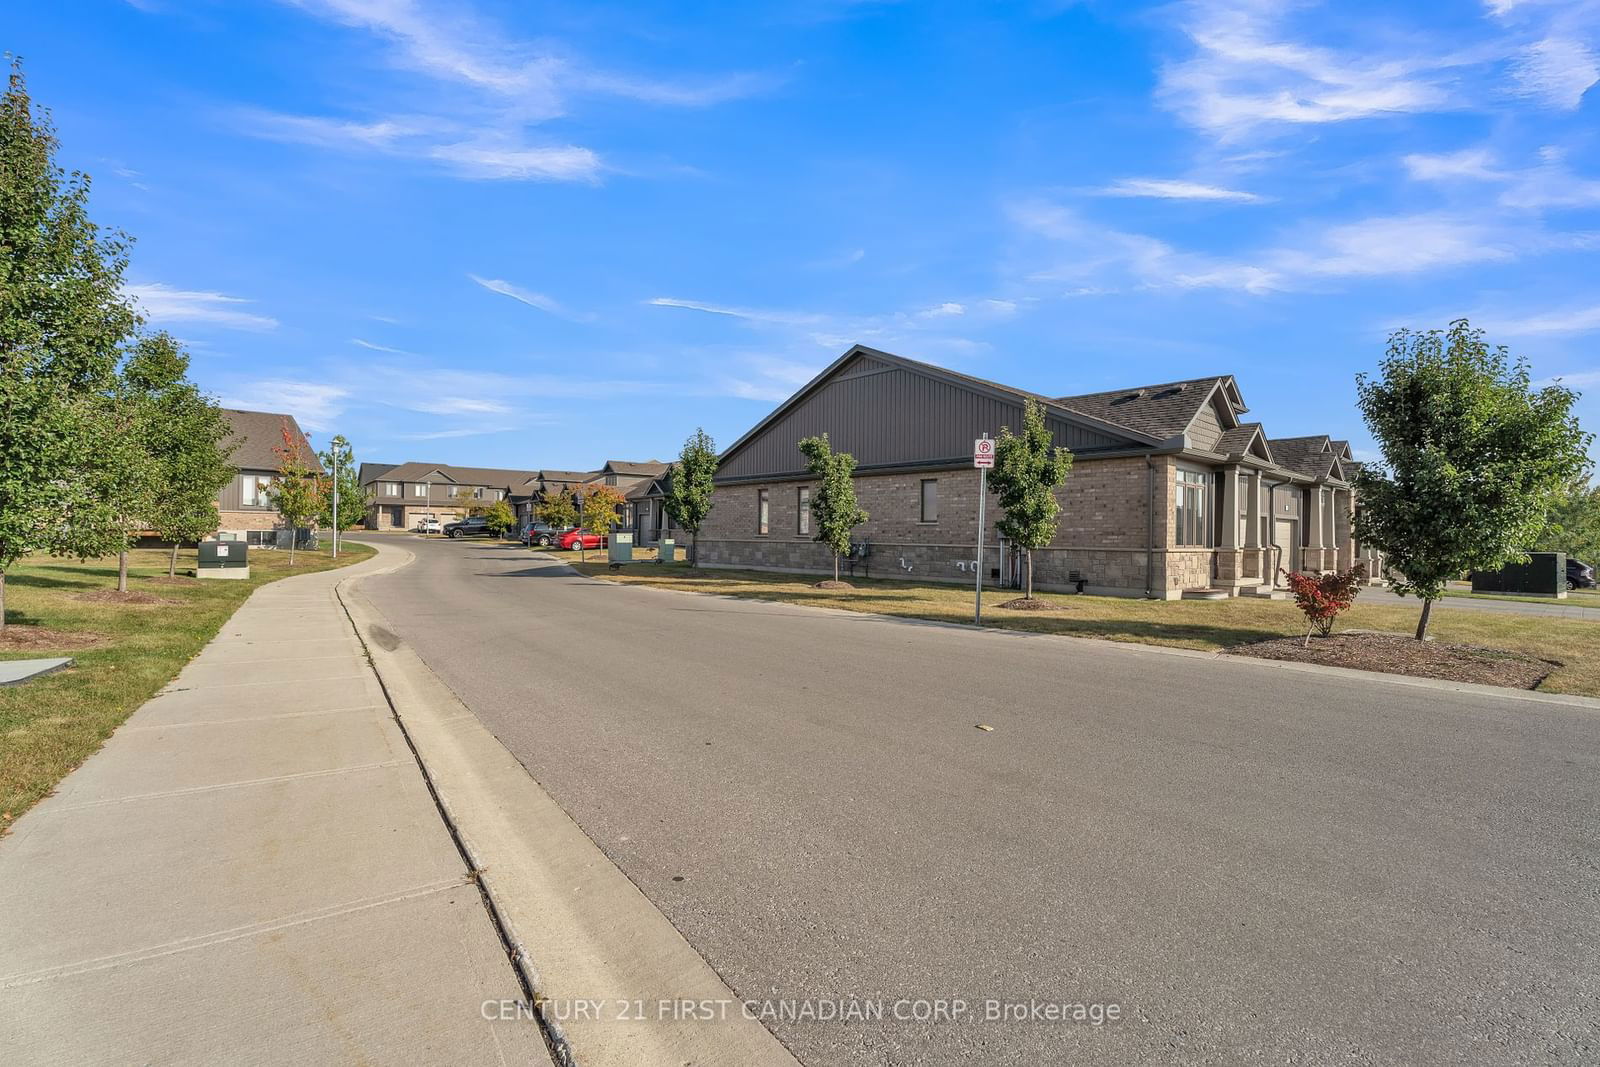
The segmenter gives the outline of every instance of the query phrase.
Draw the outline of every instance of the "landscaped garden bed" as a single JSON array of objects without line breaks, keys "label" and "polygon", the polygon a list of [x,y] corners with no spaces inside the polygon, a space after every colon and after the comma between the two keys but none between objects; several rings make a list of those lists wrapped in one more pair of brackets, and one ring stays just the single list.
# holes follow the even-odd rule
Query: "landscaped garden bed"
[{"label": "landscaped garden bed", "polygon": [[1335,633],[1325,637],[1314,637],[1308,642],[1300,636],[1271,639],[1237,646],[1226,650],[1233,654],[1275,660],[1300,662],[1444,680],[1533,690],[1562,664],[1520,652],[1438,641],[1421,642],[1407,635],[1360,631]]}]

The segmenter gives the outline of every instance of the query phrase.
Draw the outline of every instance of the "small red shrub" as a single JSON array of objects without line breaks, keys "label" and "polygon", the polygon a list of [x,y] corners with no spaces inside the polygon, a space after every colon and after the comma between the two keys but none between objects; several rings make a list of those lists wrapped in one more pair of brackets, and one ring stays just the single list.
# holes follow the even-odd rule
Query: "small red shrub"
[{"label": "small red shrub", "polygon": [[1351,607],[1357,595],[1359,578],[1357,569],[1353,568],[1343,572],[1332,572],[1318,576],[1295,572],[1287,573],[1287,580],[1296,604],[1308,619],[1307,644],[1313,630],[1324,637],[1331,634],[1335,618]]}]

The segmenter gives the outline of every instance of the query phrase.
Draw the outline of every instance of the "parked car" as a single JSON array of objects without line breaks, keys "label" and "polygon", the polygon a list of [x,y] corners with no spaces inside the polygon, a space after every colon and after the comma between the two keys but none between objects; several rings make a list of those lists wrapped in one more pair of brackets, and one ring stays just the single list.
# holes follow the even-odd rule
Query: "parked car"
[{"label": "parked car", "polygon": [[442,523],[436,518],[431,516],[420,519],[414,528],[416,532],[426,534],[437,534],[442,532]]},{"label": "parked car", "polygon": [[493,536],[493,531],[489,528],[486,517],[481,516],[472,516],[461,520],[445,524],[443,528],[444,535],[451,538],[458,538],[472,536]]},{"label": "parked car", "polygon": [[557,547],[563,550],[595,549],[608,546],[608,539],[606,535],[601,535],[585,533],[575,528],[560,534],[556,542]]},{"label": "parked car", "polygon": [[523,523],[519,535],[519,540],[524,544],[533,547],[549,547],[554,544],[564,531],[544,522]]},{"label": "parked car", "polygon": [[1568,556],[1566,563],[1568,588],[1573,589],[1592,589],[1597,587],[1595,567]]}]

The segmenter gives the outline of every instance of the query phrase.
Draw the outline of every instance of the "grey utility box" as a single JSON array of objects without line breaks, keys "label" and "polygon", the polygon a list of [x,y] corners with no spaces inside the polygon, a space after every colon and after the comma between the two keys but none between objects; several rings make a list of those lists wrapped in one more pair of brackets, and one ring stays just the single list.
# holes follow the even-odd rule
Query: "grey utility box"
[{"label": "grey utility box", "polygon": [[608,544],[608,560],[613,563],[626,562],[631,562],[633,558],[633,532],[621,531],[615,531],[609,535]]},{"label": "grey utility box", "polygon": [[677,558],[676,542],[670,538],[660,540],[658,548],[658,562],[668,563],[675,562]]},{"label": "grey utility box", "polygon": [[1471,575],[1472,591],[1477,592],[1499,592],[1530,596],[1565,598],[1567,594],[1566,553],[1556,552],[1533,552],[1527,564],[1509,564],[1495,571],[1474,571]]},{"label": "grey utility box", "polygon": [[198,565],[196,573],[198,578],[231,579],[249,579],[248,546],[244,541],[199,541],[198,548]]}]

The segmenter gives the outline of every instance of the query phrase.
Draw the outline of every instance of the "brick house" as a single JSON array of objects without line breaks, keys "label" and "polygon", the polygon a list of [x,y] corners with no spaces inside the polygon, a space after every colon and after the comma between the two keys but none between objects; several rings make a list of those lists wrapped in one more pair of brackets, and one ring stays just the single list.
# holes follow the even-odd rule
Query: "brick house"
[{"label": "brick house", "polygon": [[[1260,423],[1240,421],[1247,409],[1233,376],[1223,375],[1076,396],[1046,397],[857,345],[724,451],[716,479],[713,509],[699,536],[700,561],[705,565],[819,572],[831,569],[831,558],[813,536],[808,508],[811,480],[796,442],[826,431],[835,449],[857,457],[856,493],[871,518],[854,532],[873,576],[971,582],[975,554],[978,472],[971,465],[972,440],[1020,424],[1025,399],[1042,402],[1054,440],[1074,451],[1073,471],[1057,495],[1062,506],[1057,537],[1033,556],[1037,587],[1170,599],[1185,596],[1271,595],[1279,568],[1319,571],[1375,562],[1352,542],[1348,444],[1322,436],[1268,440]],[[1017,584],[1021,559],[997,534],[998,506],[991,496],[984,533],[986,581]]]},{"label": "brick house", "polygon": [[232,480],[220,490],[217,497],[219,538],[257,543],[271,539],[267,533],[287,528],[283,518],[272,504],[267,491],[279,473],[280,460],[273,450],[283,445],[283,435],[285,428],[301,448],[312,470],[322,474],[317,457],[292,415],[229,409],[222,410],[233,430],[228,442],[234,449],[230,458],[238,468]]},{"label": "brick house", "polygon": [[504,500],[515,504],[519,497],[525,498],[540,472],[410,462],[398,464],[362,463],[357,477],[368,498],[367,530],[412,530],[426,517],[436,518],[441,524],[465,517],[471,508]]}]

